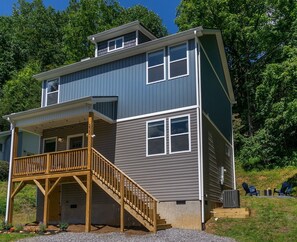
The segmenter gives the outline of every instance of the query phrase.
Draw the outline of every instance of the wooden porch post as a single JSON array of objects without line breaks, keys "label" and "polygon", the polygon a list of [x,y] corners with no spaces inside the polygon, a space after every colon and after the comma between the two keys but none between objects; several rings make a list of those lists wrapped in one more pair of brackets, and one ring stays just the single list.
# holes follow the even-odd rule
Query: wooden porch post
[{"label": "wooden porch post", "polygon": [[94,114],[91,112],[90,111],[88,118],[88,155],[87,166],[89,171],[87,177],[87,184],[86,203],[86,217],[85,228],[85,232],[90,232],[91,230],[91,220],[92,200],[92,152],[93,140],[94,120]]},{"label": "wooden porch post", "polygon": [[120,192],[121,196],[120,211],[120,228],[121,232],[124,232],[124,177],[123,173],[121,173],[120,180]]},{"label": "wooden porch post", "polygon": [[7,223],[12,223],[13,212],[14,202],[14,197],[12,197],[15,185],[12,181],[12,177],[14,168],[14,158],[18,157],[17,156],[18,146],[18,127],[15,127],[13,130],[12,136],[15,136],[10,138],[13,139],[12,147],[13,146],[11,150],[12,150],[11,158],[10,162],[12,162],[11,167],[11,175],[10,179],[11,187],[9,193],[8,213],[8,218]]},{"label": "wooden porch post", "polygon": [[49,211],[49,194],[48,196],[49,190],[49,180],[47,177],[45,180],[45,186],[44,201],[44,205],[43,218],[43,222],[46,227],[48,225]]}]

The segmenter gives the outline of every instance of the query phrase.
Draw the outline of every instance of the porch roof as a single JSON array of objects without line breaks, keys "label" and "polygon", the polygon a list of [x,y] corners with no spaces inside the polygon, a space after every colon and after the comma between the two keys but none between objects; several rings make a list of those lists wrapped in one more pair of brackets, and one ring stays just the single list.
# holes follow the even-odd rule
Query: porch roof
[{"label": "porch roof", "polygon": [[48,129],[58,127],[85,122],[87,122],[88,115],[89,111],[94,113],[94,120],[101,119],[109,123],[113,123],[116,121],[114,119],[107,116],[100,112],[95,109],[95,104],[100,103],[110,103],[115,102],[119,99],[115,96],[111,97],[106,97],[90,96],[79,99],[43,107],[38,108],[16,113],[9,114],[2,117],[7,120],[15,126],[32,133],[41,134],[44,129]]}]

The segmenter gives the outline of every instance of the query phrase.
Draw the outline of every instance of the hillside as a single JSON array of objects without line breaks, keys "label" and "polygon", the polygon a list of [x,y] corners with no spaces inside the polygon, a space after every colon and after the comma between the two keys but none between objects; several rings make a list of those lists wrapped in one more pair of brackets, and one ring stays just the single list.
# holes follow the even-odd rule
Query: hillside
[{"label": "hillside", "polygon": [[[272,241],[296,242],[297,228],[296,222],[297,214],[297,197],[280,197],[276,196],[272,197],[256,197],[244,196],[244,192],[241,186],[243,181],[255,186],[260,190],[262,195],[264,189],[271,188],[280,187],[283,181],[288,180],[296,185],[297,177],[297,167],[289,167],[281,169],[267,170],[259,172],[254,171],[250,172],[245,172],[239,167],[237,167],[237,186],[240,191],[241,197],[241,207],[247,207],[251,209],[251,217],[244,219],[218,219],[216,222],[214,218],[207,222],[206,231],[212,233],[223,236],[231,237],[241,242]],[[293,195],[296,196],[297,194],[295,186]]]}]

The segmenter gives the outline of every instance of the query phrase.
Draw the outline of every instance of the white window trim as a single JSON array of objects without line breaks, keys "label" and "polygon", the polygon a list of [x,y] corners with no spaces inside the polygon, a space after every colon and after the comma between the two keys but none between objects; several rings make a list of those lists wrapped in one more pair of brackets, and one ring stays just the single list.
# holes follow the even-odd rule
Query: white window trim
[{"label": "white window trim", "polygon": [[[124,37],[123,36],[121,37],[109,40],[107,44],[107,52],[111,52],[124,48]],[[115,49],[111,50],[109,48],[109,43],[111,42],[114,41],[115,43]],[[116,43],[117,39],[118,40],[121,39],[122,41],[122,47],[117,48]]]},{"label": "white window trim", "polygon": [[[154,120],[146,121],[146,157],[150,157],[155,156],[165,155],[167,154],[166,149],[166,142],[167,144],[166,139],[166,118],[162,118],[164,119],[158,119]],[[151,123],[155,122],[159,122],[160,121],[164,121],[164,137],[163,135],[164,139],[164,153],[153,154],[149,155],[148,152],[148,124]],[[162,136],[157,137],[159,138]]]},{"label": "white window trim", "polygon": [[[165,52],[166,54],[165,48],[161,48],[163,49],[160,49],[152,51],[146,53],[146,84],[149,85],[165,81],[166,79],[166,59]],[[164,78],[163,79],[152,82],[147,82],[149,81],[148,78],[148,70],[151,68],[160,66],[162,65],[164,66],[163,71],[164,72],[163,75]],[[148,66],[148,55],[151,53],[157,52],[162,50],[163,52],[163,64],[159,64],[151,67]]]},{"label": "white window trim", "polygon": [[[171,117],[169,119],[169,154],[175,154],[180,153],[191,152],[191,129],[190,114],[186,115],[182,115]],[[183,134],[188,134],[189,144],[189,149],[187,150],[172,152],[171,149],[171,138],[172,136],[185,135]],[[182,118],[183,117],[187,117],[188,119],[188,132],[186,133],[184,133],[176,135],[172,135],[171,132],[171,120],[174,119],[178,118]]]},{"label": "white window trim", "polygon": [[[189,44],[188,42],[184,42],[184,43],[175,44],[170,46],[168,46],[168,80],[170,80],[183,77],[189,75]],[[171,77],[170,74],[170,64],[176,62],[183,60],[187,59],[185,60],[187,60],[187,73],[182,75]],[[174,61],[170,61],[170,48],[173,47],[178,46],[183,44],[186,44],[187,49],[186,58],[179,59]]]},{"label": "white window trim", "polygon": [[55,137],[47,137],[49,138],[44,138],[43,141],[43,153],[45,153],[44,148],[45,150],[45,141],[47,140],[51,140],[55,139],[55,143],[56,143],[55,147],[55,151],[57,151],[57,139],[59,138]]},{"label": "white window trim", "polygon": [[70,139],[73,138],[78,137],[82,137],[82,149],[84,146],[84,133],[79,133],[81,134],[76,134],[67,136],[67,150],[69,150],[70,143]]},{"label": "white window trim", "polygon": [[[59,96],[60,92],[60,77],[57,77],[59,78],[50,79],[46,81],[46,85],[45,90],[46,88],[45,93],[45,106],[47,106],[48,96],[48,94],[57,92],[58,93],[57,104],[58,104],[60,100],[59,101],[60,97],[59,99],[60,95]],[[58,91],[50,92],[48,92],[48,82],[52,81],[54,80],[58,80]],[[50,105],[55,105],[53,104],[52,104]]]}]

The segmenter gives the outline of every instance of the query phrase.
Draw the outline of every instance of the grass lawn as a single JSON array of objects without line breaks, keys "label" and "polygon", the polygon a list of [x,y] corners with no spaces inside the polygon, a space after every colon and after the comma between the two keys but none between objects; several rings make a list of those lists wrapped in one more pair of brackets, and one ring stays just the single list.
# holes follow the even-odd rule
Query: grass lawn
[{"label": "grass lawn", "polygon": [[1,242],[5,242],[18,241],[16,240],[32,237],[37,235],[31,234],[22,234],[16,233],[12,233],[10,234],[0,234],[0,240]]},{"label": "grass lawn", "polygon": [[[237,182],[240,193],[241,207],[247,207],[251,209],[251,217],[244,219],[227,219],[219,218],[217,221],[213,218],[207,222],[206,229],[207,232],[219,235],[233,238],[240,242],[263,242],[267,241],[280,242],[297,242],[297,225],[296,221],[297,217],[297,198],[279,197],[266,197],[244,196],[245,193],[241,186],[242,182],[245,181],[250,185],[255,185],[258,190],[261,190],[261,195],[264,189],[272,188],[280,188],[282,182],[289,179],[294,182],[297,178],[297,168],[293,167],[257,172],[258,171],[246,172],[238,167],[237,170]],[[295,186],[293,196],[297,195]]]}]

